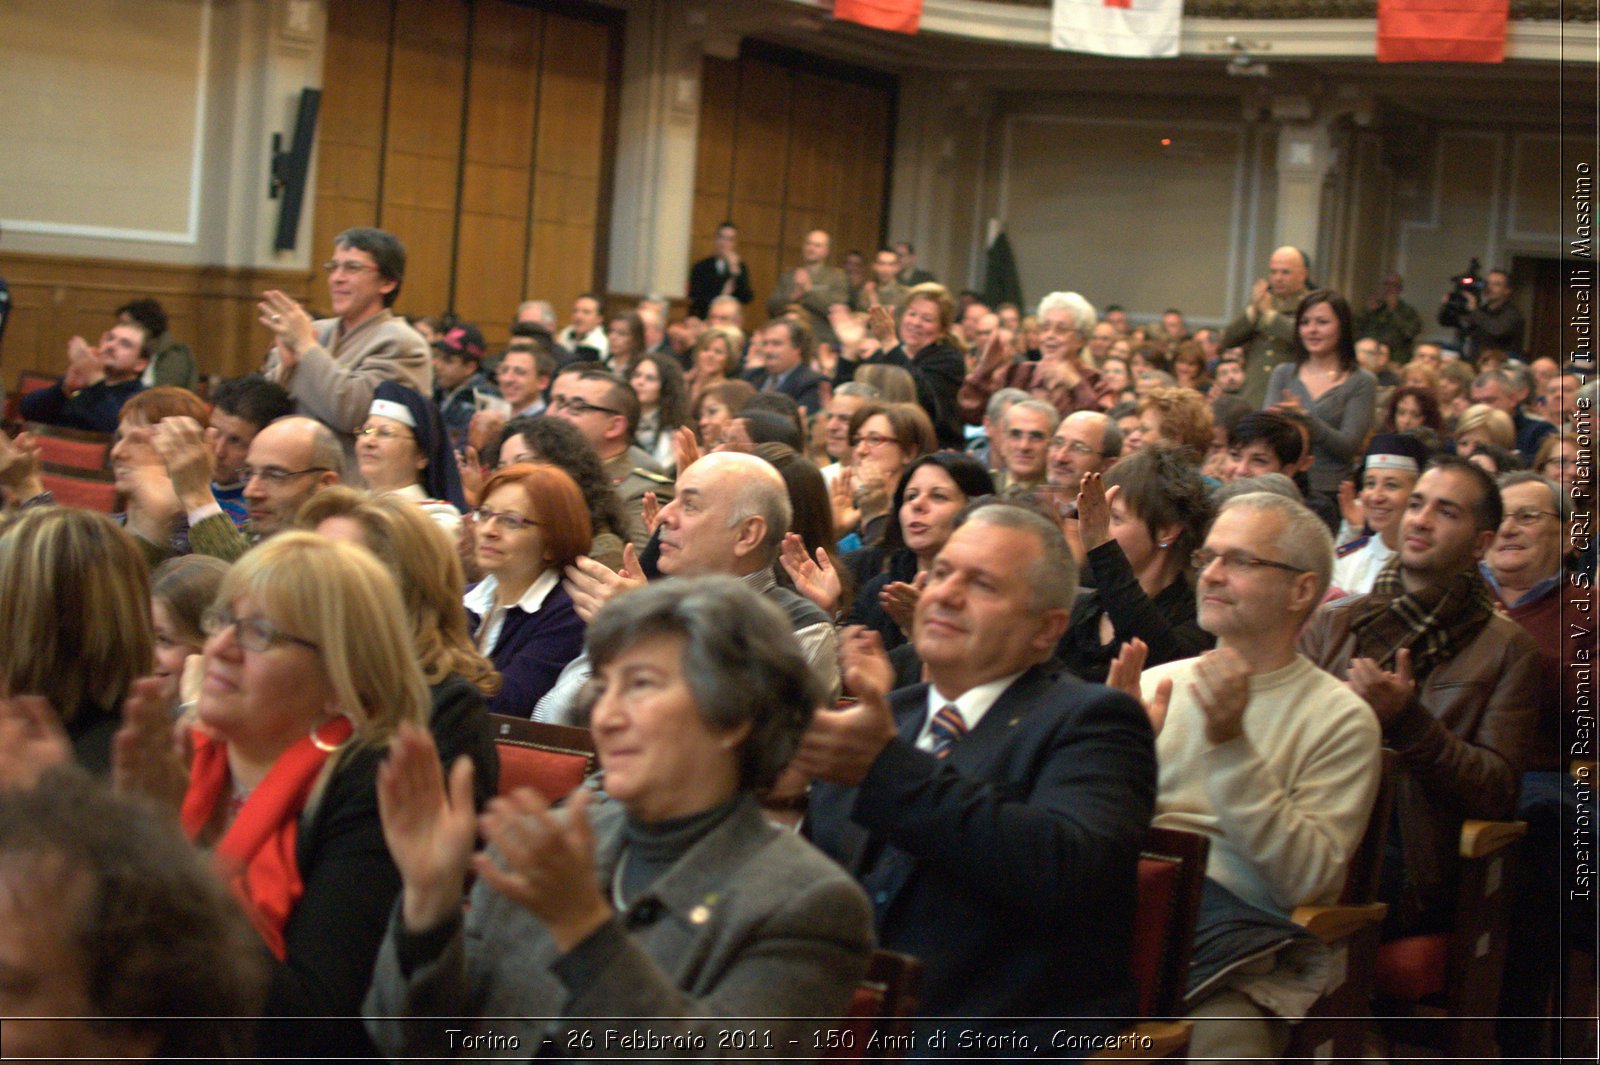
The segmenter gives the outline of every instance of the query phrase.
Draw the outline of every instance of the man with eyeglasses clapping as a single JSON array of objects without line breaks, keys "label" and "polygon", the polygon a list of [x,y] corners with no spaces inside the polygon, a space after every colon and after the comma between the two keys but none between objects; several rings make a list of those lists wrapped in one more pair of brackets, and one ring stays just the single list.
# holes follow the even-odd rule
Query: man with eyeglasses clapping
[{"label": "man with eyeglasses clapping", "polygon": [[1295,649],[1295,636],[1328,588],[1333,559],[1331,538],[1321,520],[1303,504],[1272,493],[1250,493],[1227,500],[1195,556],[1198,625],[1217,638],[1217,647],[1204,655],[1140,671],[1147,649],[1133,640],[1112,665],[1109,683],[1147,699],[1160,771],[1154,826],[1198,832],[1211,840],[1188,992],[1194,1029],[1191,1053],[1196,1061],[1280,1057],[1288,1042],[1290,1025],[1335,981],[1326,947],[1288,919],[1296,906],[1337,902],[1370,813],[1380,779],[1380,724],[1360,697]]},{"label": "man with eyeglasses clapping", "polygon": [[341,482],[344,452],[336,435],[323,423],[308,417],[293,415],[276,419],[254,435],[244,464],[239,470],[248,520],[240,529],[223,510],[212,491],[215,462],[211,440],[196,420],[184,417],[166,418],[152,429],[151,442],[166,465],[172,489],[163,512],[146,511],[138,501],[130,501],[129,528],[138,535],[152,565],[160,560],[160,550],[149,546],[167,543],[164,533],[180,514],[187,516],[189,545],[194,553],[214,556],[232,562],[261,540],[291,528],[301,505],[318,492]]},{"label": "man with eyeglasses clapping", "polygon": [[288,294],[273,289],[265,292],[259,305],[261,322],[276,338],[262,370],[267,378],[285,388],[296,401],[298,412],[320,420],[339,435],[347,461],[354,458],[354,432],[364,423],[378,383],[390,379],[428,396],[433,392],[433,368],[427,340],[390,309],[400,293],[406,262],[405,246],[392,234],[373,228],[353,228],[336,236],[333,256],[325,265],[333,317],[315,320]]}]

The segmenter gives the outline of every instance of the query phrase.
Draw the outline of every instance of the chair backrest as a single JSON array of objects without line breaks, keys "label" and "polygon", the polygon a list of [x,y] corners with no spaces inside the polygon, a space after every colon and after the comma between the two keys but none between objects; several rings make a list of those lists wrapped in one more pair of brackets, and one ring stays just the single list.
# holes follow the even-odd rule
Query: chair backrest
[{"label": "chair backrest", "polygon": [[591,734],[584,729],[494,714],[490,715],[500,762],[499,792],[502,796],[519,787],[533,787],[552,803],[558,802],[576,789],[595,768],[596,758]]},{"label": "chair backrest", "polygon": [[54,385],[58,381],[59,376],[31,370],[22,370],[19,376],[17,393],[23,395]]},{"label": "chair backrest", "polygon": [[1380,782],[1363,838],[1351,858],[1344,888],[1339,902],[1348,905],[1366,904],[1376,900],[1385,845],[1393,808],[1396,753],[1389,749],[1382,749],[1381,754]]},{"label": "chair backrest", "polygon": [[1138,865],[1135,924],[1130,967],[1136,983],[1138,1013],[1144,1017],[1181,1017],[1184,1013],[1183,1002],[1209,847],[1208,837],[1183,830],[1152,827],[1148,829]]},{"label": "chair backrest", "polygon": [[37,442],[41,461],[79,470],[102,470],[109,466],[109,452],[113,443],[111,435],[29,422],[28,430],[32,438]]},{"label": "chair backrest", "polygon": [[922,967],[920,960],[910,955],[880,949],[873,952],[866,975],[854,990],[845,1019],[830,1031],[826,1057],[830,1060],[858,1062],[887,1062],[901,1059],[910,1048],[906,1019],[914,1015],[918,1004]]},{"label": "chair backrest", "polygon": [[40,476],[44,489],[53,493],[58,504],[86,509],[108,514],[114,513],[116,508],[117,490],[111,472],[101,470],[86,470],[45,462],[40,465]]}]

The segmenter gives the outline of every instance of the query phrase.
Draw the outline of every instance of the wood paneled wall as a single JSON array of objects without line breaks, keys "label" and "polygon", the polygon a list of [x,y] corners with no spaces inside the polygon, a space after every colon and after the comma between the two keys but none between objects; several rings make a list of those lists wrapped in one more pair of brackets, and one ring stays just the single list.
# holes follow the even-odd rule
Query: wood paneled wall
[{"label": "wood paneled wall", "polygon": [[613,15],[563,4],[561,12],[500,0],[385,0],[330,5],[320,138],[314,254],[320,261],[337,233],[354,225],[375,225],[395,233],[408,247],[407,275],[396,311],[427,315],[450,310],[480,325],[491,344],[504,340],[516,304],[526,298],[548,299],[563,313],[577,295],[598,286],[603,272],[621,37],[620,23]]},{"label": "wood paneled wall", "polygon": [[159,299],[169,316],[172,335],[192,346],[203,374],[232,376],[256,369],[270,346],[270,335],[257,324],[259,293],[273,287],[302,299],[307,293],[309,277],[301,272],[116,261],[78,257],[8,253],[0,256],[0,276],[4,276],[12,293],[12,309],[6,329],[1,364],[7,390],[14,387],[21,370],[65,372],[67,340],[78,334],[94,343],[114,321],[114,309],[139,297]]},{"label": "wood paneled wall", "polygon": [[705,58],[695,186],[692,260],[710,254],[717,225],[727,218],[737,224],[756,299],[746,312],[747,325],[765,320],[765,302],[781,272],[797,264],[805,233],[821,227],[832,235],[832,263],[837,266],[848,249],[860,250],[869,260],[882,239],[892,146],[894,83],[880,76],[835,69],[791,55],[748,51],[735,61]]}]

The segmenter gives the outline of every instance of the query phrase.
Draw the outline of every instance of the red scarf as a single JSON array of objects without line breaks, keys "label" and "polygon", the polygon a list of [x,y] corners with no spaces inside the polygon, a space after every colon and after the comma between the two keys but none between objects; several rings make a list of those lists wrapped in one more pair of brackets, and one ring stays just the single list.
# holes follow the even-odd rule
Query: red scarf
[{"label": "red scarf", "polygon": [[[295,860],[299,817],[329,753],[318,748],[307,735],[279,756],[247,799],[214,850],[217,866],[274,956],[280,961],[285,959],[284,926],[305,889]],[[225,744],[197,730],[190,782],[179,813],[183,830],[192,841],[210,821],[218,803],[227,801],[230,778]],[[350,719],[341,716],[323,729],[322,743],[341,746],[353,731]]]}]

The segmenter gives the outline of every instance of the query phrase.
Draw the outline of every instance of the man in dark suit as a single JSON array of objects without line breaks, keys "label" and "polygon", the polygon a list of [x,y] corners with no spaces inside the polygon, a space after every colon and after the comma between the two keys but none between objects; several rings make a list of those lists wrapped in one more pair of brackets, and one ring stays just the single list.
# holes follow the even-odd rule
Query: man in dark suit
[{"label": "man in dark suit", "polygon": [[711,301],[721,295],[731,295],[742,304],[748,304],[753,298],[748,269],[737,251],[737,228],[730,222],[724,222],[717,229],[714,242],[715,253],[693,264],[689,278],[688,315],[703,319],[707,317]]},{"label": "man in dark suit", "polygon": [[1059,528],[1036,512],[993,502],[973,509],[933,562],[915,613],[914,643],[932,681],[885,695],[893,674],[875,636],[854,629],[845,641],[846,680],[861,701],[848,709],[819,712],[802,742],[792,767],[820,781],[811,794],[807,824],[811,839],[857,875],[873,902],[881,947],[917,955],[925,965],[919,1013],[933,1019],[918,1028],[917,1053],[957,1056],[1005,1047],[1072,1051],[1062,1037],[1108,1034],[1131,1009],[1133,988],[1129,971],[1137,856],[1154,807],[1155,767],[1150,722],[1132,697],[1075,679],[1050,658],[1069,618],[1077,571]]},{"label": "man in dark suit", "polygon": [[936,276],[927,271],[918,268],[916,252],[912,243],[903,241],[895,244],[894,249],[900,259],[898,278],[899,283],[904,287],[909,288],[919,284],[936,281]]},{"label": "man in dark suit", "polygon": [[806,364],[815,353],[816,340],[804,324],[788,318],[780,318],[768,324],[759,337],[763,365],[746,373],[743,378],[761,391],[778,391],[791,396],[809,417],[821,408],[820,386],[824,378]]}]

